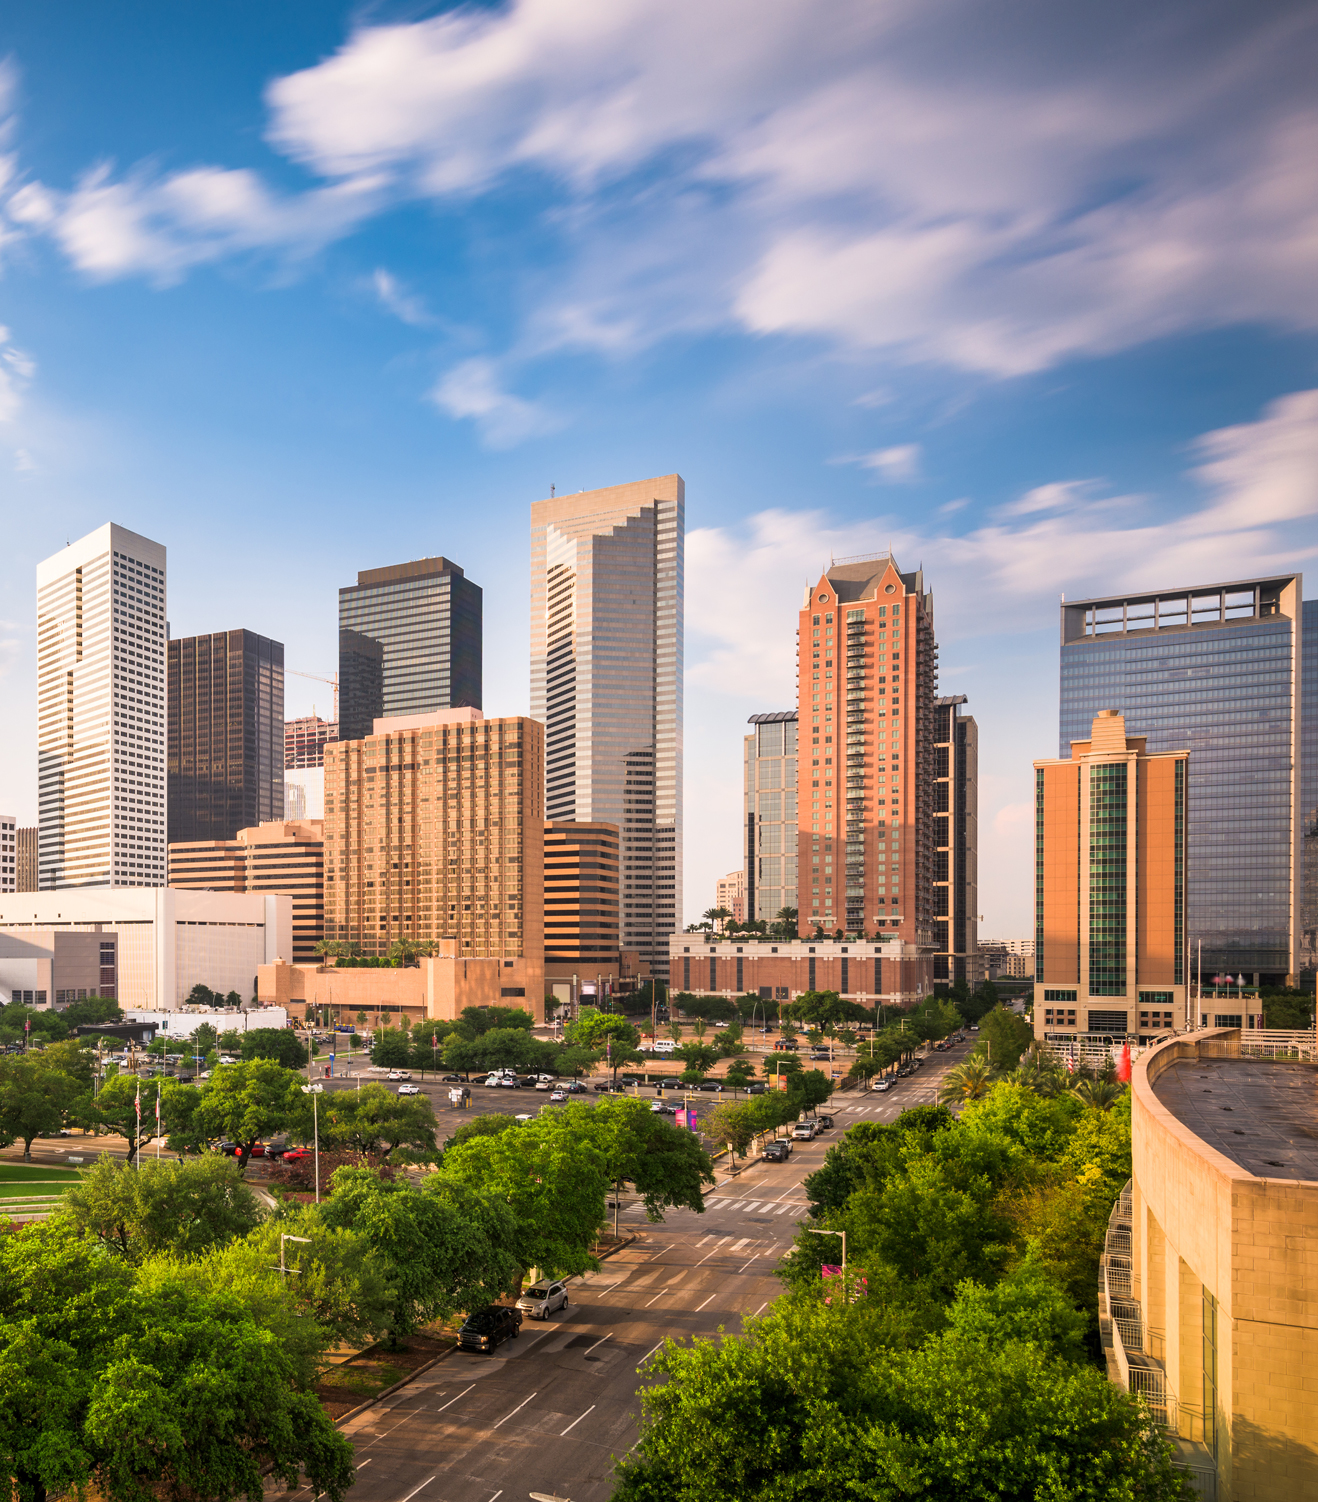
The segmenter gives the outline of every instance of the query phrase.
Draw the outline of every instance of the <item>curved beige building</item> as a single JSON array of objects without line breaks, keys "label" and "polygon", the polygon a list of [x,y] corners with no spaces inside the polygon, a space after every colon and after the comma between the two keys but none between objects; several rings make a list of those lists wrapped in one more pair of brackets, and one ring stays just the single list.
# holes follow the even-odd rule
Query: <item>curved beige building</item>
[{"label": "curved beige building", "polygon": [[1221,1502],[1318,1499],[1318,1072],[1312,1035],[1282,1035],[1272,1043],[1242,1042],[1240,1030],[1216,1030],[1173,1038],[1143,1054],[1132,1074],[1133,1176],[1131,1190],[1114,1213],[1101,1290],[1110,1375],[1135,1390],[1144,1390],[1179,1441],[1200,1492]]}]

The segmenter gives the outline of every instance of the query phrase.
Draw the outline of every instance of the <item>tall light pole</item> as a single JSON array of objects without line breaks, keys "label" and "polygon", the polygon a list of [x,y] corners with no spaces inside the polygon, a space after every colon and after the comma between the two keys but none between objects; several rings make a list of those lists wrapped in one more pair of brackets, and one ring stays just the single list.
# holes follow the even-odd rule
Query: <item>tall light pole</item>
[{"label": "tall light pole", "polygon": [[281,1273],[281,1278],[286,1281],[286,1277],[289,1271],[296,1273],[300,1272],[300,1269],[287,1269],[285,1259],[285,1243],[291,1241],[310,1245],[310,1238],[304,1238],[281,1232],[280,1241],[280,1260],[279,1269]]},{"label": "tall light pole", "polygon": [[842,1242],[842,1256],[841,1267],[843,1275],[845,1275],[846,1267],[846,1231],[840,1231],[811,1228],[805,1228],[812,1234],[839,1236]]},{"label": "tall light pole", "polygon": [[320,1193],[318,1147],[318,1095],[323,1092],[323,1084],[310,1084],[301,1088],[303,1093],[311,1094],[313,1102],[313,1155],[315,1182],[315,1203],[320,1204]]}]

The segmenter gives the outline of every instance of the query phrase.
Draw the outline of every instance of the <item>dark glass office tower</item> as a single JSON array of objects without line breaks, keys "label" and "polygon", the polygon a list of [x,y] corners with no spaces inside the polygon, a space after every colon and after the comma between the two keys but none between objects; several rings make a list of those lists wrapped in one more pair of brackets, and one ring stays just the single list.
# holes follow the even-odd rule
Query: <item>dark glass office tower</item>
[{"label": "dark glass office tower", "polygon": [[441,556],[358,573],[358,584],[340,589],[339,740],[358,740],[372,734],[375,717],[428,713],[455,707],[482,708],[482,590],[464,577],[462,569]]},{"label": "dark glass office tower", "polygon": [[934,785],[934,860],[933,889],[935,945],[934,974],[937,982],[965,981],[973,986],[979,982],[977,855],[978,835],[978,725],[974,718],[961,712],[966,695],[935,698]]},{"label": "dark glass office tower", "polygon": [[1303,602],[1301,745],[1300,799],[1301,803],[1301,856],[1302,878],[1300,958],[1301,983],[1306,990],[1313,992],[1318,974],[1318,599]]},{"label": "dark glass office tower", "polygon": [[1128,735],[1146,737],[1149,753],[1189,749],[1187,917],[1192,977],[1196,980],[1201,942],[1203,978],[1230,973],[1265,985],[1283,983],[1298,971],[1300,930],[1301,578],[1299,574],[1062,604],[1060,750],[1069,757],[1071,741],[1087,739],[1095,716],[1108,709],[1124,714]]},{"label": "dark glass office tower", "polygon": [[284,646],[245,629],[169,640],[167,656],[168,692],[167,757],[168,832],[170,841],[233,840],[239,830],[284,817]]}]

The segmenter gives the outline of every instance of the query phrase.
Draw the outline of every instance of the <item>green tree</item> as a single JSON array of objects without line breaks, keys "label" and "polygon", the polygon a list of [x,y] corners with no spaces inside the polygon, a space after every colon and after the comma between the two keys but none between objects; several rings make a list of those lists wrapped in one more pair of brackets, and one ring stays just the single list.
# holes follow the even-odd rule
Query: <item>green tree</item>
[{"label": "green tree", "polygon": [[674,1056],[683,1061],[686,1067],[686,1072],[697,1078],[703,1077],[718,1062],[719,1052],[713,1045],[695,1041],[680,1044],[674,1051]]},{"label": "green tree", "polygon": [[1024,1018],[1003,1006],[999,1005],[982,1017],[980,1024],[980,1033],[974,1051],[975,1055],[985,1055],[995,1069],[1008,1070],[1016,1068],[1022,1056],[1034,1041],[1033,1030]]},{"label": "green tree", "polygon": [[53,1041],[65,1038],[69,1032],[62,1014],[51,1010],[32,1008],[19,1003],[12,1003],[0,1009],[0,1043],[6,1044]]},{"label": "green tree", "polygon": [[185,1001],[185,1005],[196,1006],[207,1009],[213,1009],[223,1005],[223,998],[220,993],[213,991],[203,983],[199,982],[192,987]]},{"label": "green tree", "polygon": [[745,1157],[757,1134],[757,1127],[754,1113],[747,1105],[724,1101],[719,1103],[711,1114],[706,1129],[712,1141],[726,1145],[734,1157]]},{"label": "green tree", "polygon": [[649,1109],[643,1100],[610,1097],[592,1108],[574,1102],[564,1113],[567,1130],[590,1142],[599,1151],[607,1181],[617,1186],[625,1182],[635,1185],[651,1221],[660,1221],[664,1209],[679,1207],[704,1212],[703,1185],[714,1183],[712,1163],[693,1133],[680,1129]]},{"label": "green tree", "polygon": [[255,1059],[271,1059],[288,1069],[301,1069],[306,1067],[309,1057],[306,1048],[291,1029],[262,1028],[248,1030],[241,1035],[240,1056],[245,1062]]},{"label": "green tree", "polygon": [[218,1031],[210,1023],[202,1023],[192,1032],[190,1040],[194,1054],[204,1058],[216,1050],[219,1039]]},{"label": "green tree", "polygon": [[141,1502],[147,1498],[200,1498],[221,1502],[261,1497],[268,1476],[290,1490],[304,1481],[333,1502],[341,1502],[352,1478],[352,1445],[331,1422],[292,1355],[236,1291],[203,1289],[191,1265],[158,1258],[138,1269],[106,1254],[91,1237],[70,1237],[65,1226],[51,1223],[0,1239],[0,1457],[22,1502],[93,1490],[108,1502]]},{"label": "green tree", "polygon": [[793,1081],[793,1091],[799,1090],[803,1109],[814,1111],[830,1097],[834,1089],[833,1082],[820,1070],[808,1070],[801,1073],[799,1079]]},{"label": "green tree", "polygon": [[519,1125],[514,1115],[503,1113],[487,1113],[466,1120],[457,1127],[452,1136],[445,1141],[444,1146],[445,1150],[479,1137],[492,1136]]},{"label": "green tree", "polygon": [[66,1116],[87,1093],[85,1085],[71,1074],[47,1062],[43,1054],[27,1057],[13,1056],[0,1059],[0,1140],[6,1145],[20,1139],[24,1145],[24,1160],[31,1160],[31,1142],[40,1134],[57,1132],[63,1124]]},{"label": "green tree", "polygon": [[1085,1338],[1088,1322],[1084,1313],[1075,1307],[1055,1280],[1034,1243],[1029,1244],[1025,1259],[992,1288],[969,1280],[960,1284],[948,1313],[949,1328],[961,1336],[990,1340],[1006,1339],[1028,1341],[1051,1353],[1076,1363],[1086,1362]]},{"label": "green tree", "polygon": [[360,1091],[341,1091],[323,1096],[319,1108],[319,1131],[322,1144],[331,1148],[349,1148],[362,1153],[388,1153],[402,1146],[432,1153],[436,1146],[436,1121],[430,1100],[424,1095],[400,1096],[392,1092],[382,1083],[373,1081],[362,1085]]},{"label": "green tree", "polygon": [[514,1028],[529,1032],[534,1028],[534,1016],[523,1008],[492,1005],[467,1007],[460,1013],[457,1026],[459,1032],[469,1032],[471,1036],[480,1036],[490,1031]]},{"label": "green tree", "polygon": [[303,1077],[271,1060],[258,1059],[220,1068],[202,1090],[184,1086],[175,1087],[180,1091],[195,1095],[195,1106],[185,1132],[196,1146],[222,1139],[238,1144],[237,1163],[240,1172],[244,1172],[257,1142],[284,1132],[310,1133],[312,1112],[308,1096],[303,1093]]},{"label": "green tree", "polygon": [[945,1075],[939,1090],[939,1100],[948,1103],[963,1103],[981,1098],[987,1094],[992,1083],[993,1071],[986,1059],[971,1057],[950,1069]]},{"label": "green tree", "polygon": [[142,1146],[157,1137],[156,1102],[160,1099],[162,1128],[168,1132],[170,1103],[179,1094],[196,1095],[195,1087],[183,1086],[169,1080],[143,1081],[133,1074],[117,1074],[105,1080],[90,1109],[90,1113],[96,1124],[123,1137],[128,1144],[127,1162],[134,1163]]},{"label": "green tree", "polygon": [[94,995],[69,1003],[59,1014],[65,1026],[71,1031],[76,1027],[101,1025],[124,1021],[124,1014],[114,1000]]},{"label": "green tree", "polygon": [[61,1071],[77,1081],[83,1092],[91,1092],[95,1063],[95,1055],[86,1038],[70,1038],[62,1041],[47,1043],[40,1058],[47,1067]]},{"label": "green tree", "polygon": [[514,1289],[520,1281],[515,1213],[494,1193],[432,1174],[420,1190],[398,1180],[386,1180],[369,1168],[338,1168],[332,1177],[333,1197],[320,1208],[326,1225],[350,1229],[362,1237],[385,1269],[391,1289],[388,1322],[392,1344],[413,1331],[418,1325],[490,1303]]},{"label": "green tree", "polygon": [[724,1082],[736,1088],[743,1088],[753,1079],[757,1067],[755,1061],[749,1058],[739,1057],[734,1060],[727,1070]]},{"label": "green tree", "polygon": [[1086,1105],[1103,1111],[1110,1110],[1124,1092],[1124,1087],[1118,1083],[1108,1081],[1082,1079],[1074,1087],[1074,1094]]},{"label": "green tree", "polygon": [[261,1209],[251,1191],[242,1183],[231,1160],[210,1156],[189,1163],[146,1162],[138,1170],[104,1155],[62,1197],[59,1217],[74,1235],[89,1235],[127,1260],[138,1262],[163,1250],[189,1256],[249,1233],[261,1220]]}]

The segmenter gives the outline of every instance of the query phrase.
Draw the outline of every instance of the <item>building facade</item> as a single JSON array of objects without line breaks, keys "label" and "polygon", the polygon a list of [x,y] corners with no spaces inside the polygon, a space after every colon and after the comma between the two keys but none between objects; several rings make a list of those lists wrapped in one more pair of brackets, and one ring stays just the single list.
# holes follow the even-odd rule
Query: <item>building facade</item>
[{"label": "building facade", "polygon": [[403,940],[427,944],[453,939],[459,956],[500,959],[508,976],[502,991],[543,1019],[544,881],[543,732],[539,723],[521,716],[486,720],[479,710],[467,708],[409,717],[381,718],[368,737],[326,747],[325,887],[326,938],[357,946],[366,955],[386,953],[393,942]]},{"label": "building facade", "polygon": [[601,979],[633,985],[635,981],[635,965],[625,963],[621,947],[620,900],[620,833],[616,825],[602,822],[549,821],[545,828],[544,863],[544,953],[547,990],[559,990],[576,975],[583,984]]},{"label": "building facade", "polygon": [[0,893],[17,891],[18,863],[17,836],[16,819],[12,816],[0,815]]},{"label": "building facade", "polygon": [[862,1005],[911,1007],[932,991],[932,955],[928,946],[911,945],[894,936],[879,942],[841,942],[834,940],[762,940],[680,932],[669,937],[669,984],[671,991],[726,996],[758,995],[767,1000],[788,1001],[807,991],[830,990]]},{"label": "building facade", "polygon": [[747,919],[774,923],[784,909],[797,910],[797,867],[798,853],[797,798],[798,716],[796,710],[750,716],[752,731],[744,740],[745,909]]},{"label": "building facade", "polygon": [[175,891],[160,885],[153,889],[88,889],[0,897],[0,937],[45,943],[47,936],[84,933],[114,938],[117,999],[122,1009],[178,1010],[198,982],[223,995],[235,990],[245,1002],[255,995],[257,967],[290,956],[292,943],[292,901],[286,896],[207,891]]},{"label": "building facade", "polygon": [[283,815],[285,820],[304,821],[310,819],[324,819],[324,767],[308,767],[284,772],[284,795]]},{"label": "building facade", "polygon": [[715,907],[725,911],[731,916],[724,922],[744,922],[746,915],[746,890],[744,869],[738,869],[716,880]]},{"label": "building facade", "polygon": [[117,1001],[117,936],[107,931],[68,931],[33,928],[20,933],[0,931],[0,1003],[61,1008],[72,1002],[98,996]]},{"label": "building facade", "polygon": [[935,946],[934,975],[939,982],[977,984],[982,975],[978,957],[978,883],[977,878],[978,804],[978,726],[973,717],[960,713],[966,696],[942,697],[935,701],[933,828],[934,863],[933,894]]},{"label": "building facade", "polygon": [[239,830],[282,817],[284,810],[284,651],[283,644],[241,629],[168,641],[168,828],[173,841],[233,840]]},{"label": "building facade", "polygon": [[1152,752],[1188,747],[1195,759],[1188,814],[1193,879],[1188,892],[1187,931],[1197,970],[1201,945],[1204,982],[1217,973],[1243,974],[1257,984],[1282,984],[1297,972],[1300,923],[1301,615],[1302,577],[1294,575],[1064,603],[1061,612],[1061,755],[1066,756],[1070,741],[1086,738],[1094,716],[1107,705],[1121,708],[1130,734],[1145,737]]},{"label": "building facade", "polygon": [[545,726],[546,808],[549,819],[614,823],[621,830],[622,948],[639,952],[650,972],[661,977],[667,969],[667,935],[678,926],[681,911],[682,831],[684,483],[678,474],[545,500],[531,506],[531,714]]},{"label": "building facade", "polygon": [[288,894],[292,901],[292,949],[289,957],[293,963],[315,963],[318,943],[324,938],[324,830],[322,821],[277,821],[238,831],[234,840],[169,844],[169,887],[176,889]]},{"label": "building facade", "polygon": [[17,870],[17,879],[16,890],[20,892],[39,890],[39,827],[21,827],[16,830]]},{"label": "building facade", "polygon": [[326,745],[338,739],[337,721],[326,721],[314,715],[284,721],[284,768],[286,773],[293,770],[323,767],[324,749]]},{"label": "building facade", "polygon": [[[925,591],[922,571],[903,574],[889,554],[834,563],[806,593],[799,620],[799,707],[798,886],[801,933],[892,930],[906,943],[933,949],[933,823],[936,662],[932,594]],[[809,726],[808,770],[804,727]]]},{"label": "building facade", "polygon": [[1318,974],[1318,600],[1303,601],[1302,612],[1300,815],[1301,839],[1301,904],[1299,953],[1300,983],[1306,991],[1313,992]]},{"label": "building facade", "polygon": [[339,590],[340,657],[339,662],[339,737],[344,740],[361,740],[371,735],[375,718],[428,714],[456,707],[482,707],[482,592],[457,565],[442,556],[359,572],[357,583]]},{"label": "building facade", "polygon": [[1123,716],[1115,711],[1099,711],[1088,739],[1072,741],[1070,760],[1036,761],[1036,912],[1034,1022],[1036,1037],[1052,1040],[1148,1038],[1187,1025],[1189,988],[1186,921],[1187,871],[1187,814],[1191,757],[1187,751],[1147,752],[1145,736],[1128,736]]},{"label": "building facade", "polygon": [[1166,1040],[1134,1060],[1131,1082],[1132,1181],[1112,1213],[1099,1282],[1100,1327],[1111,1380],[1143,1396],[1153,1417],[1178,1443],[1177,1462],[1192,1473],[1195,1494],[1222,1502],[1285,1502],[1318,1495],[1318,1313],[1313,1296],[1312,1248],[1318,1243],[1318,1124],[1312,1089],[1313,1063],[1252,1056],[1248,1034],[1222,1029]]},{"label": "building facade", "polygon": [[37,565],[39,884],[42,891],[102,886],[149,886],[163,884],[166,865],[166,551],[160,544],[109,523]]}]

